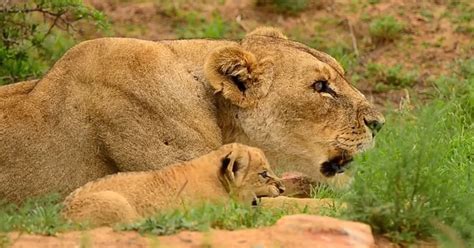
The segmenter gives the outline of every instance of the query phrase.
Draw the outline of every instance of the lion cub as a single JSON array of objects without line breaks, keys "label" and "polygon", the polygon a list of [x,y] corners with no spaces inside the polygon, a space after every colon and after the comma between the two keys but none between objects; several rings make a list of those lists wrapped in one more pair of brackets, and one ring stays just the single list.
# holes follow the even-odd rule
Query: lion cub
[{"label": "lion cub", "polygon": [[88,221],[95,225],[109,225],[117,223],[126,223],[153,214],[158,211],[167,209],[178,208],[184,205],[197,203],[205,201],[216,202],[222,202],[232,198],[245,203],[251,203],[257,198],[265,196],[274,197],[284,192],[284,187],[279,178],[273,173],[265,156],[260,149],[234,143],[223,146],[216,150],[191,161],[167,167],[161,170],[142,172],[127,172],[108,176],[89,183],[77,189],[68,196],[64,202],[63,216],[74,221]]}]

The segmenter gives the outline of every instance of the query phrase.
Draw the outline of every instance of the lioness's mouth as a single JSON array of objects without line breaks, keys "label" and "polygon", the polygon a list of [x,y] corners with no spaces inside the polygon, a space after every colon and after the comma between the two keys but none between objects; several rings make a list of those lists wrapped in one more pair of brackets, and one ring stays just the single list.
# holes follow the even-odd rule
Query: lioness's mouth
[{"label": "lioness's mouth", "polygon": [[338,173],[342,173],[348,168],[349,164],[353,159],[352,157],[344,156],[337,156],[327,161],[322,163],[321,166],[320,170],[323,175],[327,177],[331,177]]}]

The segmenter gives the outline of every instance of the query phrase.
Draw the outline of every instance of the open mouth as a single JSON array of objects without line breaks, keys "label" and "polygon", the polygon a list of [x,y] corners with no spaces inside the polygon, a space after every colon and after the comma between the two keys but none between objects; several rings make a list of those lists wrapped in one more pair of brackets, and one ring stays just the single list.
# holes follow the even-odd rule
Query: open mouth
[{"label": "open mouth", "polygon": [[323,175],[327,177],[331,177],[334,176],[339,173],[343,173],[349,166],[350,162],[353,161],[353,157],[341,156],[337,156],[327,161],[322,163],[320,170]]},{"label": "open mouth", "polygon": [[263,197],[269,197],[266,195],[261,195],[259,196],[254,196],[254,197],[251,204],[253,206],[258,206],[260,204],[262,196]]}]

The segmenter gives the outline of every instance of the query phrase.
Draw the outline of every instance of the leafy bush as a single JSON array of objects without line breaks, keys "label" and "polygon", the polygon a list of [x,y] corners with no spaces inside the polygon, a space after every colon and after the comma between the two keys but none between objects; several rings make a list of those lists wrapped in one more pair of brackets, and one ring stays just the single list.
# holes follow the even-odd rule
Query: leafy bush
[{"label": "leafy bush", "polygon": [[95,10],[86,6],[79,0],[30,0],[15,4],[8,2],[0,7],[0,85],[37,77],[44,73],[66,50],[74,44],[73,35],[78,32],[77,27],[81,20],[93,23],[100,29],[104,29],[108,26],[103,14]]},{"label": "leafy bush", "polygon": [[376,18],[372,20],[369,26],[369,33],[373,40],[377,43],[392,41],[400,37],[401,34],[404,29],[404,24],[398,21],[392,16],[386,16],[382,17]]},{"label": "leafy bush", "polygon": [[417,238],[423,238],[435,236],[450,247],[455,243],[469,242],[470,246],[474,245],[474,191],[473,183],[474,167],[474,147],[474,82],[472,60],[460,64],[462,68],[457,74],[440,78],[435,83],[438,92],[431,103],[412,111],[391,112],[388,116],[386,125],[378,138],[376,148],[363,155],[357,160],[359,164],[354,183],[350,192],[345,196],[349,202],[349,218],[369,223],[377,233],[385,234],[397,241],[413,241]]}]

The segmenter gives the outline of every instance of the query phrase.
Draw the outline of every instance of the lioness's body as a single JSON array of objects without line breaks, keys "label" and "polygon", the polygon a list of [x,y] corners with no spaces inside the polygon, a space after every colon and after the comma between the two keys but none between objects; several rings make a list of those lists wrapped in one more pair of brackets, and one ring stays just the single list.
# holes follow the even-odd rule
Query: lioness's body
[{"label": "lioness's body", "polygon": [[[159,211],[168,210],[205,202],[225,202],[232,198],[250,203],[254,197],[269,196],[277,196],[284,189],[279,180],[272,172],[263,154],[259,149],[237,144],[229,144],[189,162],[170,166],[159,171],[135,172],[121,173],[109,176],[89,183],[73,192],[65,199],[63,213],[66,218],[78,221],[90,221],[98,226],[131,221],[141,217],[145,217]],[[258,174],[265,171],[268,178],[259,178]]]},{"label": "lioness's body", "polygon": [[[156,42],[116,38],[105,38],[82,43],[69,51],[42,80],[35,83],[31,82],[15,84],[0,88],[0,188],[0,199],[18,201],[28,197],[54,192],[65,194],[90,181],[120,171],[140,171],[160,168],[178,161],[189,160],[219,147],[223,142],[217,120],[218,116],[213,93],[209,86],[192,77],[202,77],[203,56],[216,46],[229,43],[225,41],[202,41],[198,40],[167,42]],[[194,47],[187,52],[178,47]],[[23,89],[12,95],[8,93],[19,88]],[[107,72],[108,68],[115,68],[113,73]],[[186,62],[178,59],[187,56]],[[179,83],[172,78],[182,78]],[[180,55],[176,51],[188,53]],[[199,52],[199,56],[191,51]]]},{"label": "lioness's body", "polygon": [[[238,142],[263,148],[274,167],[292,166],[311,172],[322,179],[320,169],[329,177],[351,156],[370,147],[373,141],[371,132],[364,122],[381,120],[380,116],[360,93],[344,79],[342,67],[329,56],[287,39],[275,30],[262,29],[250,34],[241,42],[204,40],[150,41],[121,38],[105,38],[83,42],[69,50],[42,79],[0,87],[0,199],[18,202],[30,197],[57,191],[63,195],[92,180],[121,171],[141,171],[162,168],[167,165],[197,157],[230,142]],[[337,95],[337,99],[323,92],[318,94],[312,87],[312,82],[325,77]]]}]

